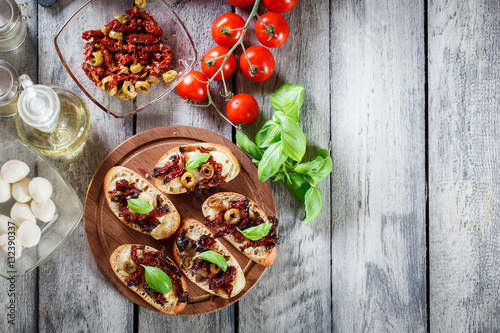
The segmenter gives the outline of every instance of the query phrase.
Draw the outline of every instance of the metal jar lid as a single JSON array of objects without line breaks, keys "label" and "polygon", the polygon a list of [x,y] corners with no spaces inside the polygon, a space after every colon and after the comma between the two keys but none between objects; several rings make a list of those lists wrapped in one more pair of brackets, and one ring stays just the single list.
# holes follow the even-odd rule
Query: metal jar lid
[{"label": "metal jar lid", "polygon": [[15,26],[19,17],[20,12],[17,3],[13,0],[0,0],[0,37],[3,35],[8,34]]},{"label": "metal jar lid", "polygon": [[0,104],[4,104],[8,102],[13,99],[16,95],[19,87],[19,77],[15,69],[7,62],[1,59],[0,60]]}]

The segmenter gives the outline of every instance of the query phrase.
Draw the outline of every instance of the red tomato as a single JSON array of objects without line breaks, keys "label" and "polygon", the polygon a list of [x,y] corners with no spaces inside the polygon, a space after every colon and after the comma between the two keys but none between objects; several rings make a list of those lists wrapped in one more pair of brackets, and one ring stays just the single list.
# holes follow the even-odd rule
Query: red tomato
[{"label": "red tomato", "polygon": [[203,72],[207,77],[212,78],[216,81],[222,81],[222,75],[225,79],[232,75],[236,68],[236,60],[235,55],[231,53],[228,58],[224,65],[223,70],[214,77],[215,74],[219,69],[224,61],[224,58],[214,59],[225,56],[230,51],[228,48],[221,46],[215,46],[209,50],[203,55],[201,63],[201,68]]},{"label": "red tomato", "polygon": [[254,0],[227,0],[230,5],[237,7],[246,7],[254,3],[256,1]]},{"label": "red tomato", "polygon": [[289,35],[289,26],[285,18],[281,15],[277,13],[273,12],[268,12],[260,16],[265,25],[259,20],[257,20],[255,28],[256,34],[259,41],[265,46],[271,48],[275,48],[283,45],[286,41]]},{"label": "red tomato", "polygon": [[221,46],[230,47],[234,46],[241,36],[243,30],[239,30],[230,32],[228,30],[238,29],[243,28],[245,24],[245,20],[239,15],[234,13],[227,13],[222,15],[214,21],[211,31],[214,41]]},{"label": "red tomato", "polygon": [[[246,54],[248,58],[243,54],[241,55],[240,60],[240,66],[241,70],[246,77],[252,81],[258,82],[263,81],[269,78],[272,74],[274,72],[275,64],[274,58],[271,52],[266,48],[262,46],[252,46],[246,50]],[[249,61],[252,65],[250,67]]]},{"label": "red tomato", "polygon": [[190,71],[184,78],[176,87],[177,92],[181,98],[185,99],[189,99],[194,102],[201,102],[208,97],[207,90],[207,84],[208,78],[202,73],[198,71]]},{"label": "red tomato", "polygon": [[227,106],[226,112],[229,120],[235,124],[242,123],[245,125],[249,125],[256,121],[259,115],[259,106],[255,98],[250,95],[246,94],[237,94],[230,100]]},{"label": "red tomato", "polygon": [[262,2],[267,9],[272,12],[283,13],[285,13],[289,11],[295,7],[298,1],[299,0],[262,0]]}]

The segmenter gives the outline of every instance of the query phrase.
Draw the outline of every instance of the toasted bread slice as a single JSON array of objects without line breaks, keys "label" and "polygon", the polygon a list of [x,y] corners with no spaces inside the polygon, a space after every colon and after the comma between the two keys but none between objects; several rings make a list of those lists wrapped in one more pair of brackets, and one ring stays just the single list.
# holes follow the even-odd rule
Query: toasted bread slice
[{"label": "toasted bread slice", "polygon": [[[219,192],[209,197],[202,205],[202,211],[205,217],[205,224],[210,225],[217,231],[229,226],[235,230],[239,223],[232,225],[225,223],[212,226],[208,221],[214,219],[216,215],[222,212],[226,212],[230,203],[234,203],[244,199],[248,199],[249,217],[250,219],[255,220],[261,218],[264,223],[272,223],[262,209],[253,201],[240,194],[232,192]],[[272,265],[275,261],[277,252],[276,243],[276,239],[271,239],[270,235],[269,242],[275,245],[272,249],[266,250],[266,246],[262,245],[246,247],[242,252],[250,259],[261,265],[268,267]],[[233,234],[229,234],[223,237],[230,242],[234,246],[240,250],[246,244],[253,244],[250,240],[246,239],[242,240],[237,239]],[[278,229],[277,224],[277,219],[274,218],[276,225],[274,232],[277,238]],[[272,228],[269,235],[272,234],[273,230]]]},{"label": "toasted bread slice", "polygon": [[[200,172],[200,168],[193,170],[189,170],[193,175],[195,179],[194,185],[190,187],[186,187],[181,180],[181,174],[165,183],[165,175],[157,172],[169,163],[174,163],[181,168],[182,173],[184,173],[184,163],[197,154],[201,153],[198,147],[205,149],[211,154],[214,161],[221,165],[222,169],[219,177],[223,184],[232,180],[237,176],[241,168],[239,161],[233,153],[227,147],[213,143],[199,143],[189,145],[176,147],[170,150],[158,161],[152,174],[155,179],[155,186],[164,193],[173,194],[178,194],[185,193],[193,189],[200,188],[205,188],[218,186],[220,182],[213,182],[217,185],[210,184],[211,178],[205,179]],[[176,161],[171,160],[176,156],[182,157],[181,149],[185,148],[185,157],[184,161],[180,160]]]},{"label": "toasted bread slice", "polygon": [[186,237],[196,242],[203,235],[211,237],[213,236],[207,227],[196,220],[188,218],[183,220],[174,246],[174,257],[178,265],[182,271],[191,281],[204,290],[208,292],[225,298],[234,297],[244,289],[246,282],[244,274],[238,262],[224,246],[219,241],[215,239],[215,245],[213,250],[224,256],[227,262],[228,271],[232,265],[236,270],[236,277],[232,283],[233,289],[230,295],[223,289],[219,287],[212,290],[210,288],[210,280],[206,278],[199,268],[193,275],[192,268],[193,262],[192,258],[199,253],[192,246],[181,252],[178,246],[179,237]]},{"label": "toasted bread slice", "polygon": [[[182,290],[179,291],[174,284],[169,292],[163,295],[166,302],[162,305],[156,302],[156,298],[148,294],[143,288],[142,283],[136,286],[129,286],[129,288],[162,313],[173,315],[177,314],[183,310],[186,306],[186,299],[183,303],[179,301],[179,294],[184,293],[187,289],[186,281],[171,259],[165,256],[166,259],[170,261],[178,272],[173,276],[167,272],[172,281],[176,278],[181,280]],[[131,254],[132,246],[135,244],[126,244],[120,246],[114,251],[110,257],[110,264],[118,278],[125,284],[127,285],[127,281],[135,272],[129,273],[128,271],[136,271],[138,268],[132,259]],[[157,252],[157,250],[149,246],[145,246],[144,250],[138,249],[137,252],[137,258],[142,258],[145,252]],[[158,292],[154,292],[155,297]]]},{"label": "toasted bread slice", "polygon": [[[105,176],[104,185],[104,192],[109,206],[117,218],[129,227],[135,230],[151,236],[156,239],[164,239],[169,237],[176,231],[180,224],[180,216],[176,208],[170,200],[150,183],[135,172],[125,167],[117,166],[110,169]],[[167,204],[168,208],[167,213],[157,218],[159,224],[153,228],[144,226],[143,224],[141,229],[141,222],[127,222],[124,215],[120,211],[122,206],[124,205],[123,201],[118,201],[114,199],[116,187],[116,182],[120,180],[125,180],[129,183],[133,183],[137,189],[141,191],[139,197],[150,203],[155,208],[160,208]],[[135,214],[130,209],[127,214],[131,215]]]}]

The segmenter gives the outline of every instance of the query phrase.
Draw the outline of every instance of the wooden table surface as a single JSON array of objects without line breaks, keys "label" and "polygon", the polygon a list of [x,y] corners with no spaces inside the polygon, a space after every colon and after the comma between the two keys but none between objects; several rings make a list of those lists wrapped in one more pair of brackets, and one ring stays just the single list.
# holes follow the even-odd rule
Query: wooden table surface
[{"label": "wooden table surface", "polygon": [[[270,183],[279,210],[281,242],[276,261],[253,290],[236,304],[215,313],[196,317],[169,317],[135,306],[113,287],[98,270],[87,247],[82,223],[51,259],[33,271],[16,280],[16,327],[8,325],[6,315],[0,315],[0,331],[41,332],[396,332],[490,332],[500,330],[500,176],[500,118],[500,3],[496,0],[467,1],[457,0],[365,0],[301,0],[295,9],[284,15],[290,24],[291,36],[283,47],[272,50],[276,60],[276,73],[264,83],[251,83],[239,73],[229,84],[233,91],[253,94],[262,108],[258,126],[271,117],[271,93],[283,83],[300,83],[306,87],[306,97],[301,118],[309,145],[330,149],[334,163],[333,174],[320,186],[325,198],[321,215],[307,226],[299,222],[305,213],[281,183]],[[199,126],[234,141],[234,131],[211,110],[189,107],[174,93],[133,118],[116,119],[102,112],[84,96],[91,111],[91,131],[83,149],[71,156],[51,159],[76,190],[83,203],[91,177],[105,156],[124,140],[147,129],[171,124]],[[47,9],[29,0],[22,11],[30,15],[28,40],[17,51],[0,54],[20,72],[29,74],[36,82],[63,85],[83,95],[58,59],[52,40],[61,26],[85,1],[81,0],[61,0]],[[250,10],[233,9],[225,0],[168,1],[186,24],[201,55],[212,45],[210,25],[222,13],[234,11],[246,15]],[[14,118],[0,119],[0,141],[16,137]],[[0,280],[0,309],[7,307],[8,281]],[[248,42],[256,45],[256,38],[249,34]],[[315,149],[309,149],[306,157],[313,157]],[[247,130],[255,134],[256,124]]]}]

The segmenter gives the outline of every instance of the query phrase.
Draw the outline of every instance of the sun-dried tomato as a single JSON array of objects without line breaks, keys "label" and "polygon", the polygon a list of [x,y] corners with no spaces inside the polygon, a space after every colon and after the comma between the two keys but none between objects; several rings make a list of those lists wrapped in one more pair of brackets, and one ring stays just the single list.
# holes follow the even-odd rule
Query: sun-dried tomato
[{"label": "sun-dried tomato", "polygon": [[181,176],[184,172],[185,168],[185,157],[186,151],[184,146],[180,146],[179,150],[181,154],[180,156],[177,154],[173,155],[168,159],[170,159],[164,166],[160,167],[154,168],[152,176],[153,178],[157,178],[163,176],[164,176],[163,183],[165,184],[176,178]]}]

